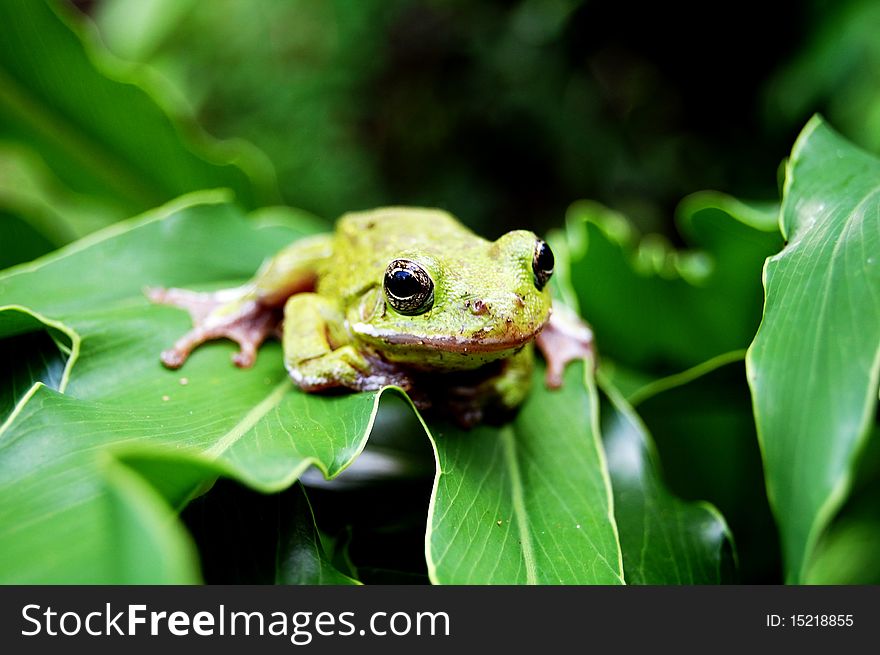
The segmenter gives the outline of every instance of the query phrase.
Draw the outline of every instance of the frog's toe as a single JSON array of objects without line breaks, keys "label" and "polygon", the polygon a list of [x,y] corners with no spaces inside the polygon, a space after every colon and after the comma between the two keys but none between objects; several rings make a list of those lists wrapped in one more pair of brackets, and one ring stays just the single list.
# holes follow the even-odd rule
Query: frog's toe
[{"label": "frog's toe", "polygon": [[256,362],[256,354],[257,344],[250,342],[240,343],[239,341],[240,351],[232,355],[232,360],[235,365],[240,368],[250,368]]},{"label": "frog's toe", "polygon": [[218,299],[218,293],[208,293],[196,292],[185,289],[176,288],[146,287],[143,292],[152,303],[178,307],[187,310],[195,322],[203,321],[210,312],[219,306],[222,301]]},{"label": "frog's toe", "polygon": [[240,368],[250,368],[256,362],[257,350],[267,337],[275,333],[279,322],[278,317],[273,311],[260,311],[242,315],[229,323],[213,329],[212,332],[216,332],[216,337],[226,337],[236,342],[240,350],[232,356],[233,363]]},{"label": "frog's toe", "polygon": [[157,287],[146,287],[142,290],[150,301],[157,304],[178,305],[174,298],[176,294],[185,290],[180,289]]},{"label": "frog's toe", "polygon": [[254,317],[242,318],[224,325],[214,326],[210,328],[198,327],[191,330],[176,342],[173,347],[162,352],[161,361],[167,368],[176,369],[181,367],[195,348],[206,341],[225,338],[234,341],[239,347],[239,351],[232,355],[231,360],[238,368],[250,368],[255,363],[257,350],[265,339],[274,329],[274,322],[271,315],[264,314]]},{"label": "frog's toe", "polygon": [[210,337],[205,331],[199,328],[195,328],[186,333],[185,335],[176,341],[172,347],[162,352],[160,358],[164,366],[171,369],[176,369],[181,367],[185,363],[193,349]]},{"label": "frog's toe", "polygon": [[164,366],[170,369],[179,369],[187,359],[188,353],[181,352],[175,348],[171,348],[162,352],[160,358]]}]

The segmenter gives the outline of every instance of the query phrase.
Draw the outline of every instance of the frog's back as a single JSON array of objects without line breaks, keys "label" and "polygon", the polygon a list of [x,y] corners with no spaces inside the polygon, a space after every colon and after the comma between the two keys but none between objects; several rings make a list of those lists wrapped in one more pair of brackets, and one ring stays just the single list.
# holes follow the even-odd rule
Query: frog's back
[{"label": "frog's back", "polygon": [[438,209],[411,207],[387,207],[369,211],[348,213],[340,218],[337,225],[337,235],[345,240],[350,248],[355,251],[368,248],[401,250],[410,247],[419,248],[425,245],[454,241],[459,238],[468,239],[476,238],[474,234],[449,213]]},{"label": "frog's back", "polygon": [[435,209],[404,207],[389,207],[345,214],[338,220],[334,237],[334,258],[323,280],[343,296],[358,295],[367,286],[381,282],[383,272],[391,260],[403,253],[432,252],[438,254],[457,251],[483,241],[446,211]]}]

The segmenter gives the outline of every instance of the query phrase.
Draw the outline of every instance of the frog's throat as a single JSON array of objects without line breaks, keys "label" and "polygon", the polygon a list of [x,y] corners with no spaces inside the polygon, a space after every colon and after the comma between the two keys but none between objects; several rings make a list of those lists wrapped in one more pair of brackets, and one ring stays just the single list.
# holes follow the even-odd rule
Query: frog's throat
[{"label": "frog's throat", "polygon": [[353,332],[370,340],[378,341],[388,346],[411,346],[415,349],[461,353],[461,354],[498,352],[518,348],[535,339],[545,326],[546,322],[531,332],[522,332],[508,333],[500,337],[467,337],[455,335],[445,336],[423,336],[380,330],[366,323],[356,323],[350,326]]}]

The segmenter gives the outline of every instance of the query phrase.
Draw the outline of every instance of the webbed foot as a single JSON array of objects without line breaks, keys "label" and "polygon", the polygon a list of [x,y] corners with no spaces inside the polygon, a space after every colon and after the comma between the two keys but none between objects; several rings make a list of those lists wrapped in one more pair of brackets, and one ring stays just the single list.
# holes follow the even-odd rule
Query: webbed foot
[{"label": "webbed foot", "polygon": [[587,358],[595,369],[596,357],[592,331],[586,322],[565,305],[554,303],[553,310],[549,321],[536,339],[536,344],[543,355],[547,365],[545,381],[548,388],[554,389],[562,386],[564,369],[570,361]]},{"label": "webbed foot", "polygon": [[154,303],[175,306],[187,310],[191,315],[194,327],[175,342],[172,347],[162,352],[161,361],[167,368],[176,369],[182,366],[195,348],[208,340],[226,338],[238,343],[240,350],[232,356],[233,363],[240,368],[248,368],[255,362],[257,349],[269,335],[275,333],[280,322],[280,316],[276,309],[266,306],[255,300],[244,299],[242,290],[238,288],[205,293],[176,288],[147,288],[144,293]]}]

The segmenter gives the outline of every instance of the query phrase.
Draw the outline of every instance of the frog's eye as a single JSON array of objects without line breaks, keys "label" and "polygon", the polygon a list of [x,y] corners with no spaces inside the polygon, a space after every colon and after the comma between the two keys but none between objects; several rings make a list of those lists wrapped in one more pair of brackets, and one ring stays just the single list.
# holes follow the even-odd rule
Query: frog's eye
[{"label": "frog's eye", "polygon": [[538,290],[542,290],[549,280],[554,270],[555,261],[553,253],[549,246],[545,241],[538,239],[536,243],[532,262],[532,266],[535,278],[535,284]]},{"label": "frog's eye", "polygon": [[418,264],[410,260],[402,259],[396,259],[389,264],[385,272],[384,281],[385,294],[391,307],[401,314],[408,315],[416,315],[426,312],[431,308],[434,297],[434,283],[426,271]]}]

